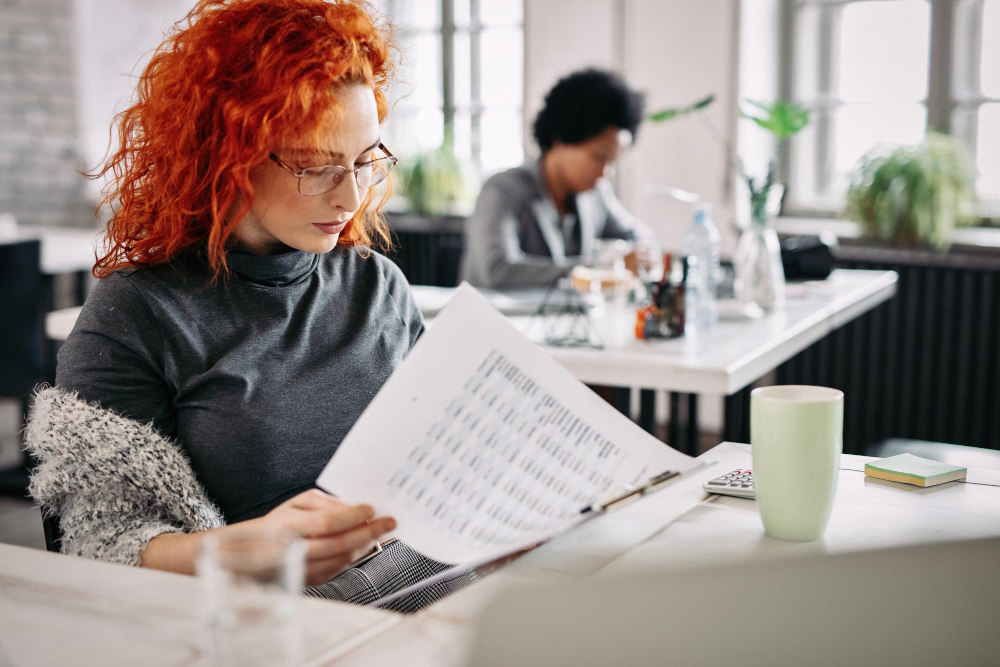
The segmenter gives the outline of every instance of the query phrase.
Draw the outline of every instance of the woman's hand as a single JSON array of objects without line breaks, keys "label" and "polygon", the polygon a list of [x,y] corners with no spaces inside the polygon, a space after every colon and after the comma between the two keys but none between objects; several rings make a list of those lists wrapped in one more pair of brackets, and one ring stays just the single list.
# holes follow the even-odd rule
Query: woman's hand
[{"label": "woman's hand", "polygon": [[192,533],[164,533],[151,539],[142,552],[140,566],[186,574],[195,574],[195,563],[202,539],[207,533],[246,531],[262,525],[286,529],[307,540],[305,583],[310,586],[325,583],[373,548],[376,539],[395,528],[397,523],[390,517],[374,518],[374,509],[366,505],[349,505],[317,489],[313,489],[297,495],[278,506],[262,517],[212,530]]},{"label": "woman's hand", "polygon": [[312,586],[327,582],[373,548],[379,537],[395,529],[396,521],[390,517],[376,517],[373,508],[367,505],[349,505],[317,489],[313,489],[297,495],[281,504],[262,517],[240,524],[233,524],[234,529],[241,525],[255,524],[286,529],[306,539],[308,547],[306,555],[306,584]]}]

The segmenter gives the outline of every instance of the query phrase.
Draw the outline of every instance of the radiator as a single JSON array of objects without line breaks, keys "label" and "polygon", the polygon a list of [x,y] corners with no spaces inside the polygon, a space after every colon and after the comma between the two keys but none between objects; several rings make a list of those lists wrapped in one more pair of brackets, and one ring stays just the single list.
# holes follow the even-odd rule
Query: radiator
[{"label": "radiator", "polygon": [[[777,384],[812,384],[840,388],[845,394],[844,451],[862,454],[867,446],[885,438],[898,437],[1000,449],[1000,259],[992,255],[954,252],[944,254],[846,246],[838,251],[839,266],[844,268],[889,269],[899,273],[897,296],[801,352],[777,370]],[[726,399],[726,439],[749,441],[749,394],[746,390]]]},{"label": "radiator", "polygon": [[435,221],[426,221],[410,218],[403,218],[397,215],[391,221],[393,225],[393,249],[386,254],[398,264],[411,284],[453,287],[457,285],[460,259],[464,245],[464,234],[459,220],[448,219]]}]

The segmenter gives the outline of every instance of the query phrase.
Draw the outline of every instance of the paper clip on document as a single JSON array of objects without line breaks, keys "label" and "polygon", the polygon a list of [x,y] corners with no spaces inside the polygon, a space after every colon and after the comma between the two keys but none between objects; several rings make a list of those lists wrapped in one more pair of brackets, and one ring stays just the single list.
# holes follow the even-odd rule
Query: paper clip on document
[{"label": "paper clip on document", "polygon": [[672,471],[668,470],[651,478],[644,484],[628,489],[622,494],[603,502],[595,503],[582,509],[580,514],[599,513],[605,513],[624,506],[643,496],[654,492],[660,488],[668,481],[680,475],[680,471]]}]

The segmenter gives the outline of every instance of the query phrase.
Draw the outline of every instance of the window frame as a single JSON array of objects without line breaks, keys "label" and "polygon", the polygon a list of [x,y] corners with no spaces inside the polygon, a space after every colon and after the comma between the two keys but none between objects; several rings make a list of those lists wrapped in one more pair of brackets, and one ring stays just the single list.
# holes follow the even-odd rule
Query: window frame
[{"label": "window frame", "polygon": [[[470,145],[470,160],[481,177],[483,172],[480,132],[483,113],[490,108],[482,103],[481,61],[481,36],[484,31],[496,28],[520,28],[523,41],[525,29],[526,0],[522,0],[521,22],[486,26],[482,23],[480,10],[481,0],[469,0],[469,26],[457,26],[455,18],[454,6],[456,0],[440,0],[441,24],[439,28],[409,29],[400,27],[399,34],[403,37],[420,34],[435,34],[439,36],[441,49],[442,115],[444,128],[454,127],[456,113],[465,112],[469,114],[471,126]],[[470,102],[468,106],[456,104],[455,61],[455,35],[465,32],[469,37],[470,59],[469,67],[470,77]],[[522,91],[522,100],[512,109],[524,116],[524,100]],[[522,130],[521,142],[522,152],[527,150],[525,137]],[[388,0],[387,5],[394,8],[397,0]]]},{"label": "window frame", "polygon": [[[1000,102],[1000,98],[985,97],[981,93],[969,94],[973,84],[977,84],[981,57],[983,0],[928,0],[930,7],[930,34],[927,96],[922,102],[927,112],[926,130],[953,134],[964,141],[974,162],[976,158],[977,109],[983,104]],[[837,44],[836,12],[848,5],[874,0],[780,0],[780,67],[778,79],[779,97],[793,101],[797,42],[796,27],[797,12],[806,7],[827,7],[819,19],[827,24],[820,30],[817,58],[821,90],[828,90],[834,73]],[[779,167],[779,175],[791,194],[782,211],[783,216],[826,218],[837,216],[838,209],[796,204],[793,168],[795,148],[794,140],[785,147],[784,157]],[[832,114],[845,102],[836,99],[823,102],[821,114],[811,104],[817,137],[813,168],[817,174],[824,174],[832,146]],[[1000,200],[989,199],[980,201],[979,213],[981,226],[997,226],[1000,219],[989,214],[1000,209]],[[967,90],[961,90],[956,82],[964,77]],[[954,123],[963,114],[967,115],[965,123]],[[963,45],[959,53],[955,45]]]}]

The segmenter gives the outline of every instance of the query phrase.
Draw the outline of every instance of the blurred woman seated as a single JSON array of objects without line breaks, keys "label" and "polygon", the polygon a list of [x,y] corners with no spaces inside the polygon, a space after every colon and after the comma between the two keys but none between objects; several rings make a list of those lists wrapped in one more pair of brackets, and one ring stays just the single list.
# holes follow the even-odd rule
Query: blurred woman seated
[{"label": "blurred woman seated", "polygon": [[483,187],[466,230],[466,248],[460,276],[479,288],[506,289],[547,287],[593,256],[596,239],[613,238],[632,240],[655,238],[652,232],[629,213],[615,197],[607,178],[620,154],[632,145],[643,115],[644,96],[630,89],[617,74],[588,68],[563,77],[548,94],[534,124],[534,136],[542,152],[540,159],[492,176]]}]

